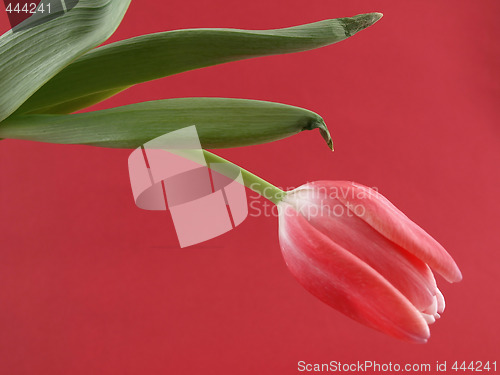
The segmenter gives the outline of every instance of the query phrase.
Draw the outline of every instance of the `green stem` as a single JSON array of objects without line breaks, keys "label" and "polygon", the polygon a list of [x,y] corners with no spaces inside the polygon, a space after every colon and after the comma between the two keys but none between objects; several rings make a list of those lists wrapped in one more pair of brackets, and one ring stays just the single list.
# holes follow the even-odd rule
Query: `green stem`
[{"label": "green stem", "polygon": [[205,158],[208,163],[225,163],[233,165],[240,169],[243,179],[245,186],[254,191],[275,204],[278,204],[284,197],[286,193],[282,190],[268,182],[248,171],[238,166],[233,163],[214,154],[208,151],[203,150]]}]

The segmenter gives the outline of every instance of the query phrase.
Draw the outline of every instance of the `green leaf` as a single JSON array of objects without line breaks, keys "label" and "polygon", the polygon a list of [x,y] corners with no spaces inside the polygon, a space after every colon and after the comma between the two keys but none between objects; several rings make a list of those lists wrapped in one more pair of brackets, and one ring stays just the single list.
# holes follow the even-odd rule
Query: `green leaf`
[{"label": "green leaf", "polygon": [[214,98],[180,98],[140,103],[105,110],[69,115],[55,115],[33,114],[12,116],[0,124],[0,138],[8,138],[67,144],[82,144],[106,147],[125,148],[135,148],[152,139],[171,131],[193,125],[197,126],[202,146],[206,148],[225,148],[252,145],[275,141],[298,133],[303,130],[318,129],[331,149],[332,142],[326,125],[320,116],[308,110],[283,104],[253,100]]},{"label": "green leaf", "polygon": [[45,108],[38,111],[35,113],[58,114],[65,114],[74,112],[79,109],[84,108],[91,105],[106,99],[124,90],[129,87],[121,87],[119,88],[113,89],[95,93],[85,96],[50,107]]},{"label": "green leaf", "polygon": [[84,53],[100,44],[108,38],[118,26],[129,5],[130,0],[81,0],[72,10],[61,16],[27,29],[15,32],[9,31],[0,37],[0,74],[1,90],[0,97],[0,122],[8,117],[35,92],[72,61]]},{"label": "green leaf", "polygon": [[[344,40],[376,22],[382,15],[378,13],[370,13],[347,18],[328,20],[282,29],[258,31],[231,29],[197,29],[172,31],[141,36],[100,47],[84,55],[67,67],[45,85],[22,106],[17,113],[68,113],[92,104],[103,100],[103,95],[98,95],[92,98],[92,94],[106,92],[111,96],[125,87],[194,69],[255,57],[303,51],[321,47]],[[76,100],[86,96],[86,100],[75,107]]]}]

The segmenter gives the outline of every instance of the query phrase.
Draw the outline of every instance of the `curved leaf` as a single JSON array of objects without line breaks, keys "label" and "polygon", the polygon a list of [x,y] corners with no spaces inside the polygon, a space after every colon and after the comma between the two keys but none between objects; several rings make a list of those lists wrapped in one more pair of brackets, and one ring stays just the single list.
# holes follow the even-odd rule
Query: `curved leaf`
[{"label": "curved leaf", "polygon": [[63,70],[36,93],[16,113],[69,113],[104,99],[100,94],[96,96],[93,103],[87,100],[75,107],[75,100],[82,97],[91,98],[93,93],[109,92],[110,97],[124,87],[190,70],[228,62],[262,56],[298,52],[321,47],[344,40],[376,22],[382,15],[378,13],[369,13],[346,18],[328,20],[282,29],[258,31],[231,29],[197,29],[172,31],[141,36],[100,47],[84,55]]},{"label": "curved leaf", "polygon": [[0,124],[0,137],[66,144],[84,144],[104,147],[127,148],[135,148],[152,139],[171,131],[196,124],[202,147],[207,148],[226,148],[259,144],[278,140],[298,133],[303,130],[318,129],[328,145],[332,147],[330,135],[322,118],[313,112],[297,107],[277,103],[239,99],[209,98],[179,98],[147,102],[98,111],[68,115],[50,115],[36,114],[12,116]]},{"label": "curved leaf", "polygon": [[11,30],[0,37],[0,80],[1,84],[0,101],[0,121],[4,120],[41,87],[68,64],[82,54],[106,40],[118,26],[129,5],[130,0],[81,0],[71,11],[61,16],[27,29],[15,32]]}]

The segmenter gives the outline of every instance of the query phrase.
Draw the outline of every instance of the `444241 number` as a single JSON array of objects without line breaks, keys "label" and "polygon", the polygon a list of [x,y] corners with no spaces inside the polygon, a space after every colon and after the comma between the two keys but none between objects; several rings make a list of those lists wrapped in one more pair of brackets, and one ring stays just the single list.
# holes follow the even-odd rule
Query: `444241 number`
[{"label": "444241 number", "polygon": [[20,3],[8,3],[6,9],[6,13],[28,13],[32,14],[39,13],[51,13],[51,3],[44,4],[43,2],[38,5],[38,7],[36,3],[25,3],[22,7]]}]

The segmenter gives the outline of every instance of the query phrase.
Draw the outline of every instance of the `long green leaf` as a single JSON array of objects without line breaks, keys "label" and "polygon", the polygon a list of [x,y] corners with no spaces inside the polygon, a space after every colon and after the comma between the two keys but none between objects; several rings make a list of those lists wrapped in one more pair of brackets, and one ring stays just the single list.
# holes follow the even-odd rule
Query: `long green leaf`
[{"label": "long green leaf", "polygon": [[[254,57],[303,51],[321,47],[344,40],[376,22],[382,15],[378,13],[370,13],[347,18],[328,20],[282,29],[258,31],[230,29],[197,29],[172,31],[141,36],[100,47],[84,55],[67,67],[45,85],[22,106],[17,113],[68,113],[92,104],[90,98],[97,102],[103,100],[102,92],[108,92],[111,96],[124,87],[194,69]],[[75,105],[82,96],[86,98],[79,107]],[[93,93],[101,93],[93,98]]]},{"label": "long green leaf", "polygon": [[10,115],[35,92],[72,61],[84,53],[100,44],[108,38],[118,26],[129,5],[130,0],[82,0],[71,11],[59,17],[33,27],[16,32],[10,31],[4,34],[0,38],[0,122]]},{"label": "long green leaf", "polygon": [[119,107],[111,109],[71,115],[53,115],[33,114],[12,116],[0,124],[0,137],[66,144],[82,144],[106,147],[125,148],[135,148],[152,139],[168,132],[196,124],[203,148],[221,148],[245,146],[270,142],[296,134],[303,130],[318,129],[328,145],[332,147],[330,135],[322,118],[313,112],[300,108],[277,103],[239,99],[209,98],[179,98],[147,102]]}]

